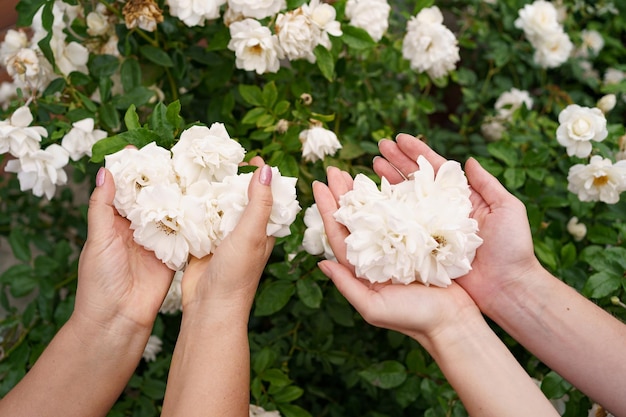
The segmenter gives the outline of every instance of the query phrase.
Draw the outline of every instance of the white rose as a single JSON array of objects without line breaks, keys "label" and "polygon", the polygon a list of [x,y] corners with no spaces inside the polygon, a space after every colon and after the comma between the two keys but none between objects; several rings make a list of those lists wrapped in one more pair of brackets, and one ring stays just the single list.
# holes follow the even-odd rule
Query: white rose
[{"label": "white rose", "polygon": [[518,13],[518,17],[514,23],[516,27],[523,30],[528,38],[543,37],[547,34],[557,32],[561,30],[561,26],[558,19],[558,14],[557,10],[552,3],[542,0],[538,0],[530,4],[525,5]]},{"label": "white rose", "polygon": [[614,164],[609,158],[605,159],[598,155],[592,156],[588,165],[578,164],[571,167],[568,174],[568,190],[573,193],[577,194],[578,198],[583,202],[596,201],[601,201],[608,204],[614,204],[618,202],[622,191],[626,190],[626,161],[620,161]]},{"label": "white rose", "polygon": [[602,97],[598,101],[596,105],[596,107],[600,109],[605,114],[609,112],[615,107],[617,100],[616,95],[614,94],[607,94]]},{"label": "white rose", "polygon": [[571,54],[573,48],[573,44],[567,34],[561,30],[562,31],[554,32],[544,37],[538,38],[533,44],[536,50],[533,58],[535,63],[544,68],[555,68],[567,61]]},{"label": "white rose", "polygon": [[626,72],[618,69],[612,68],[608,68],[605,73],[603,79],[604,84],[607,85],[619,84],[622,80],[626,79]]},{"label": "white rose", "polygon": [[214,123],[210,128],[203,126],[193,126],[183,132],[179,140],[172,148],[172,161],[174,169],[179,177],[180,184],[184,188],[199,180],[220,181],[225,177],[235,175],[238,169],[238,165],[242,162],[245,156],[245,149],[237,142],[230,137],[224,125],[220,123]]},{"label": "white rose", "polygon": [[40,150],[24,155],[18,159],[8,161],[5,170],[8,172],[13,172],[17,173],[21,191],[32,190],[34,195],[40,197],[44,195],[50,200],[54,195],[57,185],[63,185],[67,183],[67,175],[63,169],[67,165],[69,158],[67,151],[57,144],[52,144],[44,150]]},{"label": "white rose", "polygon": [[162,340],[157,336],[151,335],[148,340],[142,355],[143,359],[147,362],[156,361],[156,355],[161,352],[162,348]]},{"label": "white rose", "polygon": [[278,42],[278,38],[272,34],[268,27],[262,26],[260,22],[252,19],[246,19],[242,21],[233,22],[229,27],[231,36],[228,46],[229,49],[235,52],[237,68],[249,71],[255,71],[259,74],[270,72],[277,72],[280,66],[280,60],[285,56]]},{"label": "white rose", "polygon": [[481,125],[481,132],[486,139],[490,141],[497,141],[501,139],[505,130],[504,122],[500,118],[496,117],[486,117]]},{"label": "white rose", "polygon": [[568,221],[567,226],[567,231],[573,236],[575,241],[581,241],[586,235],[587,231],[586,224],[578,222],[578,218],[575,216]]},{"label": "white rose", "polygon": [[346,16],[350,21],[350,25],[366,30],[373,40],[377,42],[381,40],[383,35],[387,31],[389,23],[389,16],[391,8],[386,0],[347,0],[345,11]]},{"label": "white rose", "polygon": [[559,143],[565,147],[569,156],[575,156],[582,158],[589,156],[592,148],[590,141],[602,141],[607,137],[608,133],[606,125],[606,118],[599,108],[592,108],[584,107],[574,104],[566,107],[559,115],[558,119],[560,124],[556,132],[556,136]]},{"label": "white rose", "polygon": [[302,245],[306,252],[312,255],[323,255],[327,259],[336,259],[329,242],[324,227],[321,215],[318,208],[317,204],[314,204],[307,208],[304,215],[304,223],[306,227],[303,238]]},{"label": "white rose", "polygon": [[153,142],[140,149],[126,148],[112,154],[105,156],[105,167],[112,173],[116,186],[116,192],[114,204],[119,213],[124,217],[136,206],[138,192],[145,187],[153,185],[175,183],[176,177],[171,162],[170,151],[160,147]]},{"label": "white rose", "polygon": [[224,0],[166,0],[167,5],[168,4],[171,15],[178,18],[189,27],[198,26],[204,26],[206,20],[213,20],[220,17],[220,7],[227,2]]},{"label": "white rose", "polygon": [[91,36],[102,36],[106,35],[110,28],[106,7],[102,4],[98,3],[95,10],[89,13],[86,18],[87,29],[87,33]]},{"label": "white rose", "polygon": [[14,111],[9,120],[0,121],[0,154],[8,152],[15,157],[19,158],[28,154],[40,150],[40,144],[42,137],[47,137],[47,133],[46,129],[40,126],[29,127],[33,120],[32,114],[28,106],[23,106]]},{"label": "white rose", "polygon": [[4,39],[0,45],[0,63],[6,66],[7,64],[7,60],[12,56],[16,54],[21,50],[28,47],[28,38],[25,32],[12,29],[9,29],[6,33]]},{"label": "white rose", "polygon": [[312,63],[316,62],[316,57],[313,52],[316,45],[312,23],[308,17],[302,13],[302,9],[297,9],[277,16],[275,27],[275,31],[281,48],[284,52],[286,58],[290,60],[305,59]]},{"label": "white rose", "polygon": [[431,7],[423,8],[415,17],[415,21],[419,23],[426,24],[443,24],[444,19],[442,14],[440,10],[436,5]]},{"label": "white rose", "polygon": [[529,91],[520,90],[516,88],[512,88],[511,90],[503,92],[498,98],[495,103],[495,108],[499,116],[504,119],[511,120],[513,113],[523,105],[525,105],[527,109],[531,109],[533,105],[533,101],[528,92]]},{"label": "white rose", "polygon": [[299,138],[303,145],[302,153],[305,160],[312,162],[323,159],[327,155],[333,156],[342,146],[335,133],[322,127],[312,127],[312,128],[304,130],[299,134]]},{"label": "white rose", "polygon": [[604,46],[604,40],[602,36],[598,31],[585,29],[581,31],[582,43],[575,53],[576,56],[586,58],[590,55],[596,56],[601,51]]},{"label": "white rose", "polygon": [[314,28],[317,28],[313,32],[315,44],[319,44],[323,46],[327,49],[331,49],[330,35],[337,37],[342,35],[340,24],[336,19],[336,10],[330,4],[322,3],[318,0],[311,0],[309,4],[304,4],[302,7],[302,11],[313,23]]},{"label": "white rose", "polygon": [[147,186],[141,189],[137,196],[137,203],[126,216],[131,222],[130,228],[134,230],[133,235],[135,241],[149,250],[154,252],[155,256],[170,268],[175,271],[182,269],[187,262],[189,254],[189,244],[187,231],[191,232],[195,231],[195,226],[187,215],[187,210],[200,210],[197,206],[185,203],[181,190],[174,182]]},{"label": "white rose", "polygon": [[281,417],[281,414],[277,411],[267,411],[261,407],[251,404],[249,406],[249,417]]},{"label": "white rose", "polygon": [[441,24],[437,23],[428,23],[419,21],[415,16],[407,24],[407,32],[403,40],[402,47],[402,53],[404,58],[410,61],[411,68],[420,72],[427,72],[431,78],[437,79],[443,77],[456,68],[456,64],[460,59],[459,50],[456,37],[448,28]]},{"label": "white rose", "polygon": [[241,16],[258,19],[263,19],[266,17],[272,16],[276,14],[287,7],[285,0],[228,0],[228,7],[235,13],[243,15]]},{"label": "white rose", "polygon": [[77,161],[85,155],[91,157],[92,155],[92,148],[95,143],[107,136],[107,132],[99,129],[94,129],[94,119],[90,118],[87,118],[72,124],[73,128],[63,137],[61,144],[68,152],[72,160]]},{"label": "white rose", "polygon": [[213,253],[216,247],[220,244],[224,237],[220,230],[221,226],[221,214],[218,204],[218,197],[215,184],[204,180],[200,180],[188,186],[184,197],[186,206],[194,207],[198,209],[189,210],[186,214],[191,222],[195,225],[194,230],[188,230],[187,234],[191,236],[188,240],[190,244],[190,253],[196,257],[201,258],[208,254]]}]

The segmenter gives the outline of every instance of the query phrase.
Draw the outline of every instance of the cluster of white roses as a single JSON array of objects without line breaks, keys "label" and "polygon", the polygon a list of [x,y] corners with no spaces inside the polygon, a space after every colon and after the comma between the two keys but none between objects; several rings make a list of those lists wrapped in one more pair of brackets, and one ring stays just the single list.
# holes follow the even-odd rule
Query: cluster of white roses
[{"label": "cluster of white roses", "polygon": [[443,15],[436,5],[422,10],[407,22],[407,32],[403,40],[402,51],[404,58],[410,61],[411,68],[420,72],[427,72],[430,77],[434,79],[443,77],[453,70],[460,59],[458,43],[455,36],[443,23]]},{"label": "cluster of white roses", "polygon": [[[135,241],[150,250],[171,269],[179,270],[185,267],[189,254],[200,258],[212,252],[236,226],[248,202],[247,192],[252,173],[237,174],[238,167],[245,157],[245,150],[239,143],[231,139],[222,123],[214,123],[210,128],[203,126],[194,126],[184,131],[179,140],[170,151],[151,143],[140,149],[126,148],[105,157],[106,165],[116,180],[116,193],[114,203],[119,213],[130,220]],[[300,209],[295,190],[296,178],[282,176],[277,168],[272,168],[273,176],[271,185],[274,202],[267,228],[267,235],[282,237],[290,233],[289,228]]]},{"label": "cluster of white roses", "polygon": [[32,190],[33,194],[40,197],[44,195],[50,200],[56,192],[56,186],[66,184],[67,178],[64,168],[68,163],[70,158],[75,161],[86,155],[91,156],[91,147],[99,140],[107,136],[106,132],[94,128],[94,120],[89,118],[73,123],[72,127],[61,140],[61,145],[52,144],[43,149],[40,145],[42,138],[48,135],[47,130],[40,126],[29,126],[33,122],[33,117],[28,106],[22,106],[16,110],[8,120],[0,121],[0,154],[9,153],[14,159],[7,161],[6,171],[17,173],[21,191]]},{"label": "cluster of white roses", "polygon": [[[411,175],[409,180],[391,186],[383,177],[380,191],[370,178],[362,174],[355,176],[352,190],[340,197],[339,208],[335,214],[335,219],[349,230],[350,234],[346,239],[348,261],[355,266],[356,275],[372,282],[387,282],[407,284],[416,281],[446,288],[452,280],[469,272],[477,249],[483,242],[477,234],[478,226],[476,220],[469,217],[472,207],[469,197],[470,191],[466,178],[458,162],[448,161],[441,166],[436,175],[433,168],[425,158],[420,156],[417,161],[420,169]],[[322,227],[318,209],[313,206],[305,214],[305,223],[308,227],[303,245],[308,252],[315,254],[324,253],[328,259],[333,257]]]},{"label": "cluster of white roses", "polygon": [[[601,201],[612,205],[619,201],[620,193],[626,190],[626,160],[620,160],[615,163],[609,158],[604,158],[599,155],[591,155],[592,149],[592,141],[598,142],[603,141],[608,135],[606,116],[599,107],[590,108],[572,104],[563,109],[559,115],[559,126],[556,132],[557,141],[565,147],[568,155],[580,158],[590,158],[589,164],[577,164],[571,167],[568,174],[568,190],[576,194],[581,201]],[[605,110],[612,108],[601,101],[597,104]],[[615,96],[605,96],[611,98],[614,106],[615,102]]]},{"label": "cluster of white roses", "polygon": [[516,27],[523,30],[526,37],[535,49],[534,58],[535,63],[544,68],[555,68],[567,61],[571,54],[574,46],[568,35],[565,31],[559,19],[559,12],[555,6],[550,2],[543,0],[537,0],[531,4],[525,5],[519,12],[518,18],[515,22]]}]

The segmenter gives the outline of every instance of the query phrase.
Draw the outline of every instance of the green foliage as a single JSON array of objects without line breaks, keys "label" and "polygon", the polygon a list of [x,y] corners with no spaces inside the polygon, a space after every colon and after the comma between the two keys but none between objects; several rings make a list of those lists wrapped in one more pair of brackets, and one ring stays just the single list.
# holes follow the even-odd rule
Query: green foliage
[{"label": "green foliage", "polygon": [[[571,102],[591,107],[604,93],[618,93],[617,107],[608,116],[609,137],[593,151],[606,156],[615,156],[623,134],[626,84],[609,85],[584,73],[577,57],[555,69],[545,70],[534,64],[532,47],[513,23],[526,1],[510,0],[491,5],[481,0],[437,1],[462,48],[460,65],[447,77],[437,80],[411,69],[401,53],[407,19],[435,1],[393,2],[389,30],[378,43],[367,32],[342,21],[343,36],[331,39],[331,49],[319,45],[314,52],[316,62],[292,61],[275,73],[261,75],[236,69],[234,53],[227,48],[230,33],[221,20],[190,28],[166,13],[155,33],[125,27],[119,2],[99,0],[121,19],[116,28],[121,56],[90,54],[88,75],[78,72],[54,80],[29,104],[37,124],[49,131],[41,146],[59,143],[74,122],[90,116],[109,136],[92,147],[92,157],[71,163],[71,187],[63,187],[50,202],[22,191],[15,175],[0,176],[0,246],[10,250],[16,264],[0,266],[0,309],[6,311],[0,326],[0,396],[6,394],[24,375],[71,313],[76,289],[78,253],[86,238],[86,202],[78,190],[89,190],[98,167],[107,155],[129,145],[140,147],[153,142],[170,149],[184,129],[194,124],[222,122],[248,152],[247,159],[259,155],[287,176],[298,177],[298,197],[303,209],[313,204],[311,182],[325,179],[327,165],[375,177],[370,162],[378,154],[377,141],[404,132],[419,135],[440,154],[462,162],[473,155],[526,205],[537,257],[551,272],[621,320],[626,320],[626,310],[620,302],[626,291],[625,198],[614,205],[581,202],[567,189],[569,168],[581,160],[568,157],[555,138],[559,112]],[[462,404],[429,355],[410,338],[367,325],[317,268],[317,259],[302,250],[303,210],[288,237],[279,239],[263,276],[250,319],[249,331],[252,357],[251,402],[290,417],[387,417],[403,415],[466,416]],[[109,416],[153,416],[159,413],[171,354],[178,332],[180,315],[160,315],[154,329],[165,344],[155,362],[142,362]],[[599,29],[606,45],[592,63],[601,74],[610,68],[626,69],[620,59],[626,51],[623,42],[625,4],[613,2],[619,13],[600,12],[608,0],[584,7],[569,3],[564,28],[578,45],[583,28]],[[540,378],[542,391],[553,400],[568,394],[567,416],[585,415],[590,401],[512,340],[502,336],[532,377]],[[499,141],[486,141],[480,126],[495,114],[494,104],[500,93],[514,87],[531,92],[534,106],[515,110]],[[343,146],[339,153],[312,164],[302,158],[299,134],[314,122],[336,132]],[[29,26],[38,7],[44,6],[43,27],[52,28],[52,2],[47,0],[20,0],[18,25]],[[586,236],[576,242],[566,227],[573,215],[588,227]],[[3,120],[27,100],[21,93],[0,115]],[[52,61],[50,36],[39,41],[42,53]],[[347,0],[332,2],[342,20]],[[68,34],[79,39],[85,28]],[[292,9],[306,2],[289,0]],[[93,2],[78,1],[91,11]],[[0,154],[0,165],[9,158]]]}]

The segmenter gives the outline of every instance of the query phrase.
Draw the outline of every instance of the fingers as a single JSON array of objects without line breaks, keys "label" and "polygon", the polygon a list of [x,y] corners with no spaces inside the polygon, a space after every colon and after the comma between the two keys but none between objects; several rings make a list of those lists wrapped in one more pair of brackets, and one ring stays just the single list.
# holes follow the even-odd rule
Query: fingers
[{"label": "fingers", "polygon": [[498,180],[481,166],[479,162],[473,158],[469,158],[465,165],[465,172],[469,183],[475,192],[479,194],[488,206],[493,207],[500,206],[508,199],[512,197],[514,198]]},{"label": "fingers", "polygon": [[401,182],[407,179],[399,170],[383,157],[376,156],[373,161],[373,168],[377,175],[381,178],[385,178],[392,184],[396,184]]},{"label": "fingers", "polygon": [[252,236],[263,239],[267,239],[266,229],[272,211],[273,201],[271,185],[272,175],[272,171],[270,165],[263,165],[255,171],[249,184],[248,193],[249,202],[238,224],[233,232],[236,236],[240,234],[246,239]]},{"label": "fingers", "polygon": [[264,165],[264,161],[262,157],[260,156],[255,156],[249,160],[249,165],[260,167]]},{"label": "fingers", "polygon": [[113,224],[116,211],[113,206],[113,202],[115,195],[115,186],[113,176],[107,169],[102,167],[99,170],[96,176],[96,187],[92,193],[89,201],[88,216],[88,225],[89,235],[94,237],[104,231],[110,231]]},{"label": "fingers", "polygon": [[389,140],[383,140],[379,142],[379,149],[385,160],[376,159],[374,162],[374,169],[379,176],[383,176],[392,183],[397,183],[407,178],[412,173],[418,170],[417,159],[420,155],[424,156],[430,163],[436,172],[442,164],[446,162],[446,159],[440,156],[427,145],[419,139],[407,134],[399,134],[396,138],[396,142]]},{"label": "fingers", "polygon": [[[399,134],[396,138],[396,142],[400,150],[409,158],[413,161],[417,160],[418,156],[423,155],[430,163],[436,172],[447,160],[434,151],[425,143],[419,139],[407,134]],[[404,168],[394,163],[401,170]],[[408,175],[409,172],[404,175]]]},{"label": "fingers", "polygon": [[346,248],[345,239],[349,234],[348,230],[342,225],[335,220],[334,215],[338,208],[337,198],[327,185],[317,181],[313,183],[313,190],[314,198],[323,221],[325,232],[332,250],[338,261],[344,265],[349,265],[346,256]]},{"label": "fingers", "polygon": [[362,316],[367,316],[366,312],[369,305],[369,298],[370,292],[369,288],[360,281],[349,268],[339,263],[327,260],[318,263],[319,268],[327,277],[331,279],[339,291]]}]

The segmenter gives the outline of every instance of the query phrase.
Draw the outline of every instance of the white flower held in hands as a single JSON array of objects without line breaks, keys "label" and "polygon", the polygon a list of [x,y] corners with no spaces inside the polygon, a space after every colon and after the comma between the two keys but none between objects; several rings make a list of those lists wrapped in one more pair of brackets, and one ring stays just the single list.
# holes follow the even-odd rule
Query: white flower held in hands
[{"label": "white flower held in hands", "polygon": [[420,170],[411,175],[409,180],[395,185],[389,184],[383,177],[380,191],[372,180],[360,173],[355,179],[353,189],[341,197],[335,219],[347,227],[351,234],[346,239],[348,261],[354,265],[357,275],[373,282],[387,282],[408,284],[417,280],[427,285],[448,286],[452,280],[468,273],[477,248],[482,244],[482,240],[477,234],[477,222],[469,217],[472,208],[468,183],[458,162],[450,161],[443,164],[435,177],[434,169],[424,157],[420,156],[417,160]]},{"label": "white flower held in hands", "polygon": [[[151,251],[172,270],[180,270],[184,268],[190,255],[200,258],[212,252],[235,227],[248,203],[247,192],[253,173],[237,174],[237,170],[245,155],[245,151],[240,144],[231,139],[222,123],[215,123],[210,127],[195,126],[183,132],[179,141],[170,151],[151,143],[140,149],[126,148],[106,157],[106,166],[111,172],[116,182],[116,194],[114,203],[119,213],[130,220],[135,241]],[[296,178],[282,176],[277,168],[272,168],[272,183],[273,207],[267,227],[267,236],[285,237],[290,233],[290,227],[300,209],[296,196]]]}]

